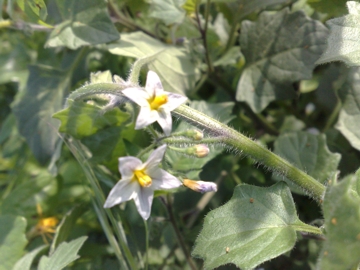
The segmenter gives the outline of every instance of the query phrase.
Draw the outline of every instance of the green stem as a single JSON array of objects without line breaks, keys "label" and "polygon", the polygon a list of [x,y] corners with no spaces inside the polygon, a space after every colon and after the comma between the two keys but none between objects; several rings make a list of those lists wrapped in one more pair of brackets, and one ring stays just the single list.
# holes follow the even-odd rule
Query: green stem
[{"label": "green stem", "polygon": [[297,231],[310,233],[314,234],[323,235],[323,233],[320,228],[303,223],[300,225],[292,224],[291,227]]},{"label": "green stem", "polygon": [[130,87],[124,85],[112,83],[97,83],[93,84],[90,84],[80,88],[75,91],[74,91],[69,95],[68,100],[77,100],[96,95],[103,94],[110,94],[120,96],[122,96],[122,92],[125,88]]},{"label": "green stem", "polygon": [[262,146],[224,124],[200,112],[185,105],[182,105],[173,111],[173,113],[182,119],[207,131],[213,136],[218,136],[222,141],[225,144],[240,150],[243,154],[248,155],[259,163],[276,172],[284,176],[304,190],[310,196],[321,203],[326,187],[304,172]]},{"label": "green stem", "polygon": [[[321,203],[322,199],[326,187],[313,178],[291,164],[287,161],[276,155],[267,149],[261,146],[247,137],[236,131],[224,124],[200,112],[185,105],[182,105],[172,112],[184,120],[209,132],[210,135],[217,137],[216,140],[239,150],[246,155],[248,155],[261,164],[274,171],[284,176],[300,187],[313,198]],[[77,98],[81,98],[89,92],[93,94],[101,93],[110,94],[118,93],[121,86],[113,83],[103,83],[101,84],[96,84],[88,85],[76,91]]]},{"label": "green stem", "polygon": [[322,131],[323,132],[327,131],[330,127],[332,127],[335,122],[336,121],[340,110],[342,106],[342,103],[338,100],[336,105],[328,119],[325,126]]},{"label": "green stem", "polygon": [[178,227],[177,226],[176,220],[174,214],[172,210],[172,206],[171,201],[172,199],[170,194],[168,194],[167,199],[166,207],[168,212],[170,221],[176,234],[178,241],[183,251],[187,261],[189,265],[192,270],[196,270],[197,268],[194,262],[191,257],[189,252],[186,246],[183,238]]},{"label": "green stem", "polygon": [[207,32],[208,22],[210,10],[210,0],[207,0],[205,12],[205,23],[204,28],[202,28],[199,13],[199,4],[196,5],[195,16],[196,14],[196,19],[200,33],[202,38],[205,51],[205,57],[208,68],[208,72],[209,74],[213,72],[214,70],[212,63],[210,58],[209,51],[207,43]]},{"label": "green stem", "polygon": [[145,258],[145,270],[149,269],[148,268],[148,261],[149,255],[148,257],[149,249],[149,232],[147,222],[148,221],[144,220],[145,232],[146,235],[145,236],[146,240],[145,238],[146,246],[145,253],[146,251]]}]

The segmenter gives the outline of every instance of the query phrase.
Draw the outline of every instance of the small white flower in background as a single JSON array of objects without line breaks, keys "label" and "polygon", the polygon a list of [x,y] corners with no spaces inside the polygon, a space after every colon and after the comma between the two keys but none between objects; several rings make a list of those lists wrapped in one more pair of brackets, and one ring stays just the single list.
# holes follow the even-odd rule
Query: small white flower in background
[{"label": "small white flower in background", "polygon": [[200,181],[196,181],[188,179],[184,179],[183,181],[183,185],[197,192],[203,193],[208,192],[216,192],[217,190],[217,186],[215,183],[211,182]]},{"label": "small white flower in background", "polygon": [[157,121],[164,131],[165,135],[170,135],[172,127],[171,111],[175,109],[185,102],[187,98],[179,94],[164,91],[160,79],[156,73],[150,70],[147,75],[145,90],[140,88],[126,88],[122,93],[131,100],[141,107],[139,114],[136,121],[135,129],[141,129]]},{"label": "small white flower in background", "polygon": [[134,200],[139,213],[145,221],[149,218],[153,199],[154,191],[160,189],[165,190],[179,187],[182,183],[174,176],[163,170],[158,167],[159,164],[162,160],[166,149],[166,145],[163,145],[152,152],[146,162],[144,163],[139,159],[135,157],[123,157],[119,158],[119,169],[122,178],[120,180],[112,189],[109,194],[104,205],[105,208],[109,208],[121,203],[132,199]]}]

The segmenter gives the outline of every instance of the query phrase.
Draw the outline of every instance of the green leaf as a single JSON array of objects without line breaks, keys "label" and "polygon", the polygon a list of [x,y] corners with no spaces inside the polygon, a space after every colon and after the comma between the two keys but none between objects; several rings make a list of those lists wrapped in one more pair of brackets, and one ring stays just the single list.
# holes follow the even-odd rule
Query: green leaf
[{"label": "green leaf", "polygon": [[212,211],[205,217],[204,226],[197,239],[195,245],[192,255],[196,257],[200,257],[204,259],[204,268],[208,269],[212,269],[222,265],[231,263],[242,269],[252,269],[263,262],[276,257],[292,249],[296,240],[296,231],[301,230],[309,226],[301,222],[298,218],[289,188],[284,182],[280,182],[270,187],[264,188],[247,185],[241,185],[236,187],[233,195],[230,201],[224,205]]},{"label": "green leaf", "polygon": [[151,3],[151,7],[150,16],[156,18],[161,19],[166,25],[170,25],[175,23],[180,24],[181,24],[185,17],[186,12],[185,11],[182,7],[182,6],[185,2],[185,0],[151,0],[150,5]]},{"label": "green leaf", "polygon": [[53,117],[61,121],[59,131],[73,136],[76,138],[80,138],[94,134],[105,127],[114,125],[119,126],[126,124],[130,116],[128,113],[123,112],[118,109],[111,110],[104,113],[101,107],[85,103],[86,102],[77,102],[69,101],[69,106],[65,109],[54,114]]},{"label": "green leaf", "polygon": [[83,236],[72,241],[68,243],[66,242],[62,242],[52,255],[48,256],[42,256],[39,263],[38,270],[46,270],[50,269],[55,270],[60,270],[64,268],[69,264],[79,258],[80,256],[77,254],[83,244],[87,238],[87,236]]},{"label": "green leaf", "polygon": [[280,128],[280,132],[283,133],[291,132],[294,131],[298,131],[302,130],[305,126],[305,124],[300,120],[295,117],[296,116],[291,115],[290,116],[286,116]]},{"label": "green leaf", "polygon": [[128,34],[122,34],[121,39],[116,43],[108,45],[107,47],[111,53],[130,57],[141,58],[159,53],[156,60],[148,64],[148,68],[158,74],[161,80],[163,86],[166,91],[183,94],[188,90],[192,90],[199,76],[199,71],[195,66],[190,56],[186,51],[175,46],[168,45],[150,37],[141,32],[135,32]]},{"label": "green leaf", "polygon": [[219,66],[234,65],[242,59],[244,58],[240,50],[240,47],[236,46],[230,48],[224,55],[213,63],[214,66]]},{"label": "green leaf", "polygon": [[19,185],[4,199],[2,204],[0,210],[2,214],[12,214],[28,216],[36,214],[36,206],[38,199],[42,197],[51,190],[52,187],[57,184],[55,178],[51,176],[48,172],[42,170],[36,177],[28,179],[29,180]]},{"label": "green leaf", "polygon": [[360,129],[358,128],[358,124],[360,120],[360,68],[352,68],[349,73],[347,82],[344,85],[338,92],[340,98],[342,103],[342,107],[341,109],[336,127],[347,139],[352,146],[358,150],[360,150]]},{"label": "green leaf", "polygon": [[66,73],[60,70],[45,66],[30,66],[30,74],[27,83],[25,94],[19,97],[13,106],[13,110],[18,122],[18,128],[21,135],[25,137],[29,146],[37,159],[43,164],[47,162],[51,157],[55,149],[56,143],[59,138],[57,132],[58,122],[51,118],[52,114],[62,108],[64,96],[69,86],[69,79]]},{"label": "green leaf", "polygon": [[246,101],[255,112],[259,112],[265,108],[271,101],[275,100],[295,98],[296,94],[292,85],[294,82],[305,79],[310,79],[315,62],[323,51],[328,30],[321,22],[310,19],[301,11],[290,13],[288,8],[274,14],[273,12],[263,12],[258,18],[257,22],[243,21],[240,39],[240,46],[247,62],[244,70],[238,83],[236,97],[237,101]]},{"label": "green leaf", "polygon": [[[236,2],[233,7],[233,11],[237,12],[236,15],[236,19],[237,21],[241,21],[244,17],[256,11],[262,10],[270,6],[286,4],[290,5],[292,3],[296,2],[296,0],[266,0],[268,1],[260,0],[254,0],[250,1],[246,0],[215,0],[211,2]],[[206,0],[201,1],[206,2]]]},{"label": "green leaf", "polygon": [[5,53],[0,55],[0,84],[11,82],[19,82],[22,88],[25,84],[29,73],[28,69],[28,65],[30,61],[30,58],[27,51],[25,46],[20,43],[13,47],[10,53]]},{"label": "green leaf", "polygon": [[26,224],[26,219],[22,217],[18,216],[6,215],[0,215],[0,220],[0,270],[10,270],[21,257],[24,252],[24,249],[27,244],[27,240],[25,236]]},{"label": "green leaf", "polygon": [[54,30],[51,33],[44,47],[54,47],[65,46],[71,49],[76,49],[82,46],[105,43],[119,39],[119,34],[111,20],[108,14],[105,1],[101,0],[90,0],[86,1],[68,0],[56,0],[57,6],[63,18],[63,22],[56,26]]},{"label": "green leaf", "polygon": [[[339,153],[331,153],[328,148],[326,142],[326,137],[324,134],[320,135],[315,135],[302,131],[294,133],[288,133],[278,137],[274,144],[274,153],[282,157],[298,168],[306,172],[322,183],[326,183],[336,172],[341,156]],[[293,190],[301,193],[300,189],[289,180],[285,179],[285,180]],[[278,180],[284,180],[284,177],[280,176],[274,176]]]},{"label": "green leaf", "polygon": [[[110,128],[103,129],[92,135],[83,139],[82,141],[89,149],[93,153],[91,160],[93,162],[102,162],[112,157],[114,157],[113,152],[117,152],[117,156],[116,161],[119,156],[126,155],[125,146],[122,140],[122,134],[123,127],[108,127]],[[123,150],[119,151],[116,150]]]},{"label": "green leaf", "polygon": [[328,45],[326,50],[319,60],[315,63],[320,64],[333,61],[341,61],[345,62],[348,66],[358,66],[360,63],[360,26],[359,22],[360,18],[359,11],[360,13],[360,3],[353,1],[348,1],[347,6],[349,11],[348,15],[330,20],[327,23],[330,29],[330,34],[328,38]]},{"label": "green leaf", "polygon": [[53,254],[60,243],[65,242],[69,236],[72,230],[72,229],[76,222],[82,215],[87,209],[84,205],[82,206],[78,206],[73,208],[65,214],[60,223],[56,228],[56,232],[50,248],[50,255],[52,255]]},{"label": "green leaf", "polygon": [[45,21],[45,20],[47,16],[48,15],[46,6],[43,0],[17,0],[18,5],[25,13],[32,22],[37,22],[40,20]]},{"label": "green leaf", "polygon": [[347,0],[338,0],[334,1],[322,0],[308,0],[307,3],[313,8],[317,11],[322,13],[327,14],[327,17],[337,17],[342,15],[347,12],[346,11],[346,4]]},{"label": "green leaf", "polygon": [[45,250],[45,248],[48,248],[48,245],[43,245],[33,250],[25,255],[19,260],[16,263],[13,269],[11,270],[30,270],[30,268],[32,264],[33,261],[38,254]]},{"label": "green leaf", "polygon": [[326,238],[321,251],[317,269],[335,270],[340,269],[356,269],[360,261],[359,255],[360,253],[360,231],[359,227],[360,221],[360,196],[352,190],[352,185],[358,185],[360,178],[358,174],[354,177],[350,177],[334,186],[328,187],[324,200],[323,207],[323,211],[325,220]]}]

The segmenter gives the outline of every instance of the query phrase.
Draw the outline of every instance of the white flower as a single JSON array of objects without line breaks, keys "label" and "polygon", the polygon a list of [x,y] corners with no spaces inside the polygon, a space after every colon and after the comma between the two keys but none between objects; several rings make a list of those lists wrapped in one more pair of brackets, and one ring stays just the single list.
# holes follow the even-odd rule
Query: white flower
[{"label": "white flower", "polygon": [[156,73],[150,70],[147,75],[145,90],[140,88],[128,88],[122,91],[123,94],[141,107],[138,117],[137,117],[135,129],[141,129],[157,121],[166,135],[170,135],[172,127],[171,111],[175,109],[185,102],[187,98],[179,94],[164,91],[160,79]]},{"label": "white flower", "polygon": [[105,208],[109,208],[121,203],[132,199],[134,200],[139,213],[146,221],[150,215],[154,192],[154,190],[164,189],[170,189],[179,187],[182,184],[176,177],[161,169],[158,166],[162,159],[166,150],[166,145],[163,145],[152,152],[147,161],[144,163],[136,157],[125,157],[119,158],[119,170],[122,177],[118,183],[113,187],[104,205]]}]

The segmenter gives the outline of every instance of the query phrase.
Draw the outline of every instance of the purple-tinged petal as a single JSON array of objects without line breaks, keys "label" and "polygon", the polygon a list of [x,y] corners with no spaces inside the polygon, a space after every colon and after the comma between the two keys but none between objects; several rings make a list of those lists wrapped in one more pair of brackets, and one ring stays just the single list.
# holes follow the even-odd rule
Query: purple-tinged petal
[{"label": "purple-tinged petal", "polygon": [[135,157],[130,156],[128,157],[122,157],[118,159],[119,161],[119,171],[122,177],[122,179],[131,179],[133,175],[134,170],[135,170],[142,165],[142,161],[139,159]]},{"label": "purple-tinged petal", "polygon": [[169,189],[176,188],[182,185],[181,181],[177,178],[164,170],[157,168],[158,169],[153,169],[149,174],[153,181],[151,187],[154,190],[165,189]]},{"label": "purple-tinged petal", "polygon": [[108,196],[104,205],[104,208],[108,208],[112,207],[117,204],[127,201],[134,198],[135,197],[137,197],[137,193],[139,192],[140,187],[137,182],[133,181],[129,179],[122,179],[113,187]]},{"label": "purple-tinged petal", "polygon": [[154,96],[162,92],[163,92],[163,87],[161,83],[161,81],[158,75],[154,72],[150,70],[147,75],[146,85],[145,88],[149,95]]},{"label": "purple-tinged petal", "polygon": [[150,97],[148,93],[142,89],[140,88],[127,88],[122,91],[122,92],[125,96],[137,104],[142,107],[149,107],[149,103],[148,100]]},{"label": "purple-tinged petal", "polygon": [[137,118],[135,128],[136,130],[144,128],[149,125],[155,122],[159,118],[159,114],[158,111],[154,110],[151,110],[150,107],[142,107]]},{"label": "purple-tinged petal", "polygon": [[161,109],[157,112],[159,112],[159,117],[157,120],[157,121],[162,128],[166,136],[169,136],[171,132],[172,128],[172,119],[171,114],[170,112],[166,110]]},{"label": "purple-tinged petal", "polygon": [[183,96],[182,95],[169,92],[165,92],[168,96],[168,102],[162,106],[161,107],[168,111],[172,111],[187,101],[187,97]]},{"label": "purple-tinged petal", "polygon": [[140,188],[139,191],[138,196],[134,197],[134,200],[138,211],[144,220],[146,220],[149,218],[151,210],[151,208],[153,200],[153,190],[150,188]]},{"label": "purple-tinged petal", "polygon": [[[158,169],[157,166],[159,165],[162,160],[166,150],[167,145],[162,145],[152,152],[145,163],[144,163],[142,167],[145,168],[147,173],[153,168],[156,167],[156,169]],[[149,176],[151,177],[150,174]]]}]

